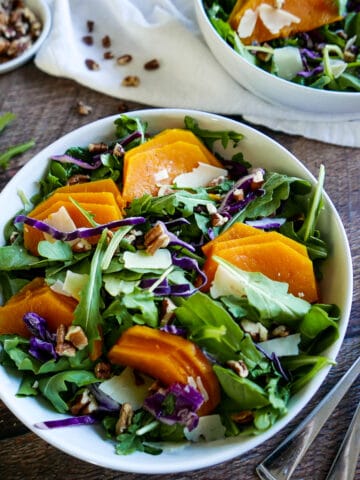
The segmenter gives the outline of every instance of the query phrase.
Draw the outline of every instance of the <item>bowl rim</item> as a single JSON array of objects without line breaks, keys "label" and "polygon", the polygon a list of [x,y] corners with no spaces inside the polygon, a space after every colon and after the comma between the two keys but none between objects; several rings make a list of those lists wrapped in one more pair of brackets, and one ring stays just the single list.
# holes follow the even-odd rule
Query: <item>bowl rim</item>
[{"label": "bowl rim", "polygon": [[211,29],[215,35],[221,42],[232,57],[236,61],[244,62],[251,70],[257,73],[261,72],[264,76],[265,81],[270,81],[279,82],[280,87],[289,87],[294,89],[294,91],[305,93],[304,92],[314,93],[315,91],[319,95],[325,97],[331,96],[331,98],[339,97],[339,99],[344,98],[348,98],[353,95],[357,95],[360,99],[360,92],[350,92],[331,90],[318,89],[303,85],[298,84],[282,78],[270,73],[258,66],[250,62],[244,57],[235,51],[218,33],[211,23],[206,13],[203,0],[195,0],[196,11],[201,14],[202,18]]},{"label": "bowl rim", "polygon": [[[265,442],[292,421],[295,417],[308,403],[323,383],[331,367],[327,366],[318,376],[317,381],[312,381],[300,396],[300,400],[285,417],[281,418],[267,431],[256,437],[249,437],[245,448],[241,448],[241,444],[235,440],[240,437],[233,437],[231,445],[227,440],[224,444],[218,441],[211,442],[205,446],[194,444],[191,448],[195,451],[205,449],[207,453],[200,457],[199,454],[192,460],[182,457],[180,461],[170,451],[169,461],[162,462],[163,454],[148,465],[143,456],[136,453],[126,457],[120,457],[112,450],[109,457],[95,459],[80,445],[64,443],[57,431],[45,430],[39,430],[34,427],[34,422],[38,420],[30,417],[14,399],[14,394],[6,392],[6,382],[0,393],[0,397],[7,406],[30,430],[49,444],[74,457],[102,467],[119,471],[148,474],[166,474],[191,471],[212,466],[247,453]],[[170,119],[179,122],[186,115],[192,115],[198,122],[205,121],[225,123],[227,129],[232,127],[244,133],[248,132],[261,138],[267,143],[292,159],[296,166],[300,168],[306,177],[314,183],[315,178],[301,161],[278,142],[252,127],[232,119],[220,115],[189,109],[168,109],[158,108],[133,111],[125,114],[132,117],[146,118],[149,123],[153,120],[162,122]],[[90,130],[92,136],[95,131],[100,130],[102,136],[111,134],[109,130],[113,125],[113,121],[121,115],[117,114],[89,123],[66,134],[50,144],[40,151],[26,164],[19,171],[2,190],[0,197],[10,195],[19,179],[26,179],[28,174],[33,170],[33,165],[40,160],[45,165],[49,157],[49,153],[68,144],[74,136],[80,136]],[[348,293],[342,314],[342,327],[339,339],[330,349],[332,353],[331,358],[335,359],[340,350],[345,335],[350,313],[353,287],[352,280],[352,267],[350,249],[345,231],[340,218],[328,195],[324,191],[324,198],[336,222],[344,242],[344,247],[348,262],[346,266],[348,285]],[[5,368],[0,365],[0,377],[7,379],[9,375]],[[30,398],[30,402],[39,402],[39,399]],[[93,426],[83,428],[90,432]],[[101,444],[106,443],[103,438],[100,438]],[[39,173],[35,178],[41,178]],[[155,460],[160,457],[160,461]]]},{"label": "bowl rim", "polygon": [[0,74],[4,74],[9,72],[21,66],[32,58],[36,53],[49,34],[52,22],[52,18],[51,11],[49,5],[46,0],[26,0],[26,4],[41,18],[42,24],[42,30],[40,35],[29,49],[25,50],[22,54],[15,58],[0,64]]}]

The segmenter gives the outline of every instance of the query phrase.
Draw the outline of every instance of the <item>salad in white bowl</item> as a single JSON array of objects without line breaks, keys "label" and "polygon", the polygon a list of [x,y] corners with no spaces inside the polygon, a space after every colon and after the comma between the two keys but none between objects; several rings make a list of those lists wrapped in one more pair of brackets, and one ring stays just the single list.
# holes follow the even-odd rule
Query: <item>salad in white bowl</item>
[{"label": "salad in white bowl", "polygon": [[[0,195],[13,209],[0,218],[5,237],[0,252],[2,304],[0,308],[0,326],[2,399],[27,426],[52,444],[77,457],[114,469],[151,473],[173,472],[203,467],[237,456],[273,435],[303,407],[322,382],[339,349],[346,329],[351,301],[351,263],[346,237],[336,211],[323,191],[324,169],[320,169],[318,183],[290,153],[252,128],[214,115],[184,110],[152,110],[105,119],[78,130],[54,143],[25,166]],[[341,289],[334,285],[332,272],[336,269]]]}]

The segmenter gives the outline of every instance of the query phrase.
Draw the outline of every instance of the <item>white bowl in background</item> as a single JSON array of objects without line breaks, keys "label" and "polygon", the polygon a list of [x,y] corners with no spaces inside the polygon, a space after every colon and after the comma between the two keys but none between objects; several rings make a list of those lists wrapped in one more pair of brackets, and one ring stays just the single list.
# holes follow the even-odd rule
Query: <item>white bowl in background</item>
[{"label": "white bowl in background", "polygon": [[0,64],[0,74],[6,73],[17,68],[21,66],[30,60],[36,53],[46,38],[50,30],[51,24],[51,12],[48,3],[44,0],[26,0],[25,5],[27,6],[38,16],[42,23],[42,30],[40,35],[33,44],[32,46],[17,57],[6,62]]},{"label": "white bowl in background", "polygon": [[257,66],[249,62],[239,54],[220,36],[212,25],[206,13],[202,0],[194,0],[198,25],[209,48],[222,67],[241,85],[259,97],[268,102],[302,111],[330,114],[360,114],[360,92],[343,92],[322,90],[296,84],[269,73]]},{"label": "white bowl in background", "polygon": [[[74,457],[104,467],[120,471],[153,474],[173,473],[204,468],[232,459],[249,451],[275,435],[301,411],[314,395],[326,377],[330,367],[324,369],[296,395],[290,401],[288,414],[267,431],[256,436],[234,437],[212,442],[193,444],[184,448],[173,449],[156,456],[137,452],[127,456],[119,456],[115,454],[113,442],[105,439],[101,427],[89,426],[43,430],[35,429],[34,423],[64,417],[50,409],[46,403],[32,397],[16,397],[20,378],[0,365],[0,397],[10,410],[31,430],[48,443]],[[307,179],[314,184],[316,180],[297,158],[276,142],[253,128],[218,115],[183,109],[155,109],[137,111],[126,114],[148,122],[150,134],[167,128],[184,127],[183,119],[187,115],[193,117],[202,129],[233,130],[244,134],[244,138],[235,149],[228,147],[229,155],[241,151],[244,155],[245,160],[255,165]],[[319,225],[330,245],[331,255],[323,267],[324,279],[320,285],[324,302],[335,303],[340,307],[342,314],[340,322],[340,337],[325,353],[330,359],[335,359],[340,349],[349,320],[352,296],[352,266],[348,241],[341,221],[330,199],[324,194],[325,209],[321,213]],[[82,127],[59,139],[34,157],[13,177],[0,194],[0,203],[9,207],[0,211],[0,244],[4,243],[3,231],[7,221],[23,207],[17,193],[20,189],[28,198],[37,191],[38,181],[48,168],[50,156],[63,153],[68,148],[74,146],[87,146],[90,142],[109,141],[114,138],[114,121],[117,115],[99,120]],[[226,152],[220,145],[217,149],[221,155]]]}]

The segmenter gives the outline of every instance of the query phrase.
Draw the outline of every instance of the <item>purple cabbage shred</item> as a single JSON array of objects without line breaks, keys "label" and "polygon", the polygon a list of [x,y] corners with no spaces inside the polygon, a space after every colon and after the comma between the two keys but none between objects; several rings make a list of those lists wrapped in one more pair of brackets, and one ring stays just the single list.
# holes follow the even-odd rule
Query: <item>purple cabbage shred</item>
[{"label": "purple cabbage shred", "polygon": [[70,241],[82,238],[88,238],[95,235],[99,235],[106,228],[110,229],[128,225],[137,225],[145,222],[145,217],[131,217],[117,220],[104,224],[99,225],[95,227],[86,228],[84,227],[76,229],[70,232],[64,232],[59,230],[43,221],[41,221],[25,215],[19,215],[14,219],[14,223],[24,223],[52,236],[55,240]]},{"label": "purple cabbage shred", "polygon": [[83,416],[70,417],[62,419],[56,420],[52,420],[35,423],[34,426],[37,428],[45,430],[50,429],[65,427],[72,426],[76,426],[91,425],[99,422],[99,417],[95,415],[81,415]]},{"label": "purple cabbage shred", "polygon": [[95,162],[92,164],[83,161],[66,154],[62,154],[64,155],[55,155],[51,157],[51,160],[57,161],[63,163],[71,163],[76,165],[84,169],[93,170],[95,170],[102,166],[101,158],[97,158]]},{"label": "purple cabbage shred", "polygon": [[199,418],[196,412],[200,408],[204,401],[204,397],[196,389],[189,385],[184,385],[180,383],[175,383],[165,389],[160,389],[155,393],[147,397],[144,402],[144,408],[156,417],[159,421],[169,425],[173,425],[177,423],[186,426],[190,432],[198,425]]},{"label": "purple cabbage shred", "polygon": [[45,362],[52,359],[56,360],[58,356],[55,350],[56,340],[56,335],[49,332],[46,321],[44,318],[33,312],[27,312],[22,319],[32,335],[29,342],[29,354],[41,362]]},{"label": "purple cabbage shred", "polygon": [[273,363],[275,369],[283,378],[286,382],[290,382],[291,381],[290,374],[284,369],[278,356],[273,352],[269,355],[259,344],[255,344],[256,348],[270,361]]}]

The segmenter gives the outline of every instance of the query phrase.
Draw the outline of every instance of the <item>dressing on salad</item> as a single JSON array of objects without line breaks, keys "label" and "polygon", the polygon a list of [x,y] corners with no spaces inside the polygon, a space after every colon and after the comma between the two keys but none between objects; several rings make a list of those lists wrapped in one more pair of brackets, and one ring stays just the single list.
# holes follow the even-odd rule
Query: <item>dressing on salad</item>
[{"label": "dressing on salad", "polygon": [[[36,426],[41,429],[100,423],[115,443],[116,454],[128,454],[137,450],[157,455],[168,442],[194,442],[265,431],[287,412],[288,400],[331,361],[321,353],[338,338],[339,310],[336,305],[323,304],[317,289],[322,262],[327,260],[328,248],[316,226],[322,205],[323,167],[315,190],[306,180],[250,166],[239,150],[243,136],[239,132],[203,130],[192,117],[185,117],[183,129],[169,129],[150,137],[146,123],[122,114],[115,122],[114,140],[109,143],[95,143],[85,147],[75,146],[49,159],[49,169],[39,183],[39,191],[30,199],[24,199],[24,207],[5,227],[6,244],[0,248],[0,276],[3,304],[0,308],[1,365],[23,373],[18,395],[44,397],[49,403],[49,417]],[[281,262],[301,262],[308,270],[308,277],[300,279],[287,273]],[[219,144],[235,153],[223,156],[216,151]],[[65,415],[61,420],[51,420],[51,408]],[[316,285],[308,297],[300,282]],[[214,277],[209,280],[207,263],[211,260]],[[283,254],[268,256],[268,246]],[[252,255],[259,261],[251,267]],[[272,270],[263,271],[272,262]]]}]

